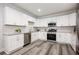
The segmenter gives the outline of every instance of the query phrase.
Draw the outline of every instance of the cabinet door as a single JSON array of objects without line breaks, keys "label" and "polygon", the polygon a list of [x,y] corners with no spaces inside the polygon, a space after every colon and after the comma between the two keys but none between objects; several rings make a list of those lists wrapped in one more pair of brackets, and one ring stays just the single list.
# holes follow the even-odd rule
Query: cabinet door
[{"label": "cabinet door", "polygon": [[16,36],[6,36],[5,39],[5,48],[7,52],[9,52],[16,49]]},{"label": "cabinet door", "polygon": [[26,14],[22,14],[23,17],[22,22],[23,20],[23,25],[28,26],[28,19]]},{"label": "cabinet door", "polygon": [[6,53],[8,53],[14,50],[23,46],[24,44],[24,38],[22,34],[21,35],[17,35],[7,36],[5,38],[5,49]]},{"label": "cabinet door", "polygon": [[33,22],[37,21],[36,20],[36,19],[28,15],[26,15],[28,21]]},{"label": "cabinet door", "polygon": [[47,27],[48,25],[46,21],[45,20],[44,18],[43,20],[41,19],[42,20],[38,19],[35,23],[35,25],[33,26],[38,27]]},{"label": "cabinet door", "polygon": [[16,25],[22,26],[23,25],[23,21],[24,21],[22,13],[17,11],[18,19],[16,21]]},{"label": "cabinet door", "polygon": [[42,32],[39,32],[39,39],[44,40],[46,40],[46,33]]},{"label": "cabinet door", "polygon": [[20,17],[20,12],[14,9],[9,7],[5,7],[5,24],[14,25],[19,25]]},{"label": "cabinet door", "polygon": [[63,42],[61,41],[62,39],[61,34],[59,33],[57,33],[56,36],[56,41],[59,42]]},{"label": "cabinet door", "polygon": [[18,11],[15,9],[9,7],[5,7],[5,24],[12,25],[13,25],[26,26],[27,25],[26,22],[27,22],[26,19],[28,18],[25,18],[25,14],[21,13],[23,12]]},{"label": "cabinet door", "polygon": [[63,25],[62,21],[63,23],[62,18],[60,15],[58,18],[57,16],[57,26],[62,26]]},{"label": "cabinet door", "polygon": [[34,27],[40,27],[39,22],[40,21],[36,21],[34,25]]},{"label": "cabinet door", "polygon": [[17,34],[17,39],[16,40],[17,44],[17,48],[22,47],[24,44],[24,35],[23,34],[19,34],[18,36]]},{"label": "cabinet door", "polygon": [[70,44],[71,42],[71,34],[69,33],[64,33],[63,37],[64,36],[63,40],[64,38],[64,42]]},{"label": "cabinet door", "polygon": [[17,14],[19,14],[19,18],[21,18],[16,20],[18,20],[17,25],[24,26],[28,26],[27,22],[28,23],[26,16],[27,15],[20,12]]},{"label": "cabinet door", "polygon": [[42,25],[39,27],[47,27],[48,25],[45,20],[43,23],[43,21],[38,25]]},{"label": "cabinet door", "polygon": [[57,17],[53,17],[53,19],[52,17],[50,21],[53,22],[57,22]]},{"label": "cabinet door", "polygon": [[69,25],[72,26],[76,26],[76,13],[73,13],[69,15]]},{"label": "cabinet door", "polygon": [[16,23],[16,21],[18,18],[17,12],[13,9],[8,7],[5,7],[5,24],[15,25]]},{"label": "cabinet door", "polygon": [[69,15],[65,15],[62,17],[62,21],[63,25],[61,26],[69,26],[69,20],[68,22],[69,18]]},{"label": "cabinet door", "polygon": [[76,47],[78,43],[77,39],[78,41],[77,33],[72,33],[71,40],[71,44],[73,49],[76,51]]},{"label": "cabinet door", "polygon": [[68,20],[69,16],[67,15],[63,15],[65,16],[61,16],[57,17],[57,26],[69,26],[69,21],[68,23],[69,18]]},{"label": "cabinet door", "polygon": [[61,43],[69,43],[70,45],[71,41],[70,42],[71,39],[71,34],[67,33],[57,33],[57,41]]},{"label": "cabinet door", "polygon": [[31,42],[32,42],[39,39],[39,32],[34,32],[36,33],[31,33]]},{"label": "cabinet door", "polygon": [[39,39],[42,40],[47,40],[47,33],[45,32],[39,32]]}]

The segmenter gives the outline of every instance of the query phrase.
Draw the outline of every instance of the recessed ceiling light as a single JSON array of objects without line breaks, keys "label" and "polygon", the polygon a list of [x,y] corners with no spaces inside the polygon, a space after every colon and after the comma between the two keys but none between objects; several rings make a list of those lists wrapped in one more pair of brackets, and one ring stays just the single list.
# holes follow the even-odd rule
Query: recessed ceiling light
[{"label": "recessed ceiling light", "polygon": [[38,12],[41,12],[41,9],[37,9]]}]

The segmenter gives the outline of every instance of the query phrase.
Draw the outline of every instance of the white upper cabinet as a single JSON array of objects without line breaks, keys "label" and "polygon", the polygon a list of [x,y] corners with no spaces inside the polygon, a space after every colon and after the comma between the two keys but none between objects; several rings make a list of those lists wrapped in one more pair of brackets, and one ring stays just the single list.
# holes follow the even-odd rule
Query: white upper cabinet
[{"label": "white upper cabinet", "polygon": [[36,19],[28,15],[27,16],[27,20],[31,22],[35,22],[36,20]]},{"label": "white upper cabinet", "polygon": [[38,27],[48,27],[48,23],[53,22],[51,23],[55,22],[57,26],[76,26],[76,13],[71,13],[73,14],[64,15],[55,17],[49,18],[38,19],[35,23],[35,26]]},{"label": "white upper cabinet", "polygon": [[15,21],[16,25],[25,26],[29,25],[28,24],[26,16],[25,18],[26,15],[20,12],[18,14],[19,17],[20,15],[19,19],[18,19]]},{"label": "white upper cabinet", "polygon": [[73,14],[70,14],[62,16],[58,16],[57,19],[57,26],[76,26],[76,13],[71,13]]},{"label": "white upper cabinet", "polygon": [[48,25],[48,21],[47,20],[49,19],[37,19],[37,21],[36,21],[34,26],[37,27],[47,27]]},{"label": "white upper cabinet", "polygon": [[61,16],[57,17],[57,26],[69,26],[68,20],[69,16],[70,15],[63,15],[65,16]]},{"label": "white upper cabinet", "polygon": [[[8,7],[5,7],[5,17],[4,15],[5,20],[4,24],[8,24],[12,25],[15,24],[16,18],[18,19],[20,17],[16,15],[18,14],[14,11],[12,11],[14,10]],[[14,16],[15,16],[15,17],[14,18]]]},{"label": "white upper cabinet", "polygon": [[5,7],[5,19],[4,24],[11,25],[26,26],[29,25],[27,23],[27,19],[25,15],[25,14],[22,13],[14,9],[9,7]]},{"label": "white upper cabinet", "polygon": [[57,17],[52,17],[54,18],[50,18],[50,22],[52,23],[56,23],[57,21]]},{"label": "white upper cabinet", "polygon": [[58,18],[57,16],[57,26],[62,26],[62,20],[60,15]]},{"label": "white upper cabinet", "polygon": [[28,26],[28,20],[26,16],[28,16],[26,14],[22,14],[24,20],[23,23],[25,24],[22,24]]},{"label": "white upper cabinet", "polygon": [[40,27],[39,22],[40,21],[36,21],[34,24],[34,27]]},{"label": "white upper cabinet", "polygon": [[72,26],[76,26],[76,18],[77,14],[75,13],[73,13],[69,15],[69,25]]}]

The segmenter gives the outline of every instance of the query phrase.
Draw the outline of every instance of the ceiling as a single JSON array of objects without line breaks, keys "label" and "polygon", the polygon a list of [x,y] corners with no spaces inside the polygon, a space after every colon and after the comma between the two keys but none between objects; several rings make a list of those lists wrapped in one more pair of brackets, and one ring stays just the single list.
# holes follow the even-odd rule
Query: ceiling
[{"label": "ceiling", "polygon": [[[15,4],[22,8],[37,16],[37,17],[50,15],[51,14],[59,13],[59,12],[71,10],[76,8],[76,3],[17,3]],[[36,10],[38,9],[42,10],[39,12]]]}]

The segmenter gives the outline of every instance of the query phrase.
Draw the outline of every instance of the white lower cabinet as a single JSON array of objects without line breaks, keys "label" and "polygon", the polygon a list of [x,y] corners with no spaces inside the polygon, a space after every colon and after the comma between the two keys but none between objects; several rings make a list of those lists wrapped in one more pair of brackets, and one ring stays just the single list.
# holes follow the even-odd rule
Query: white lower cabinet
[{"label": "white lower cabinet", "polygon": [[39,32],[33,32],[35,33],[31,33],[31,42],[32,42],[39,39]]},{"label": "white lower cabinet", "polygon": [[[76,33],[58,33],[57,31],[56,36],[56,41],[60,43],[62,43],[71,44],[72,48],[76,51],[76,47],[75,49],[76,45],[77,35]],[[41,40],[47,40],[47,32],[35,32],[31,34],[31,40],[32,42],[40,39]]]},{"label": "white lower cabinet", "polygon": [[56,38],[57,42],[62,43],[64,43],[71,44],[71,45],[75,52],[76,50],[76,42],[78,38],[77,39],[77,34],[75,33],[57,33],[57,38],[56,36],[57,40]]},{"label": "white lower cabinet", "polygon": [[12,52],[12,51],[17,49],[23,46],[24,44],[24,35],[22,34],[18,34],[20,35],[17,35],[5,36],[5,51],[7,54]]},{"label": "white lower cabinet", "polygon": [[77,41],[78,40],[77,33],[72,33],[71,40],[71,45],[74,50],[75,51],[76,51],[76,47]]},{"label": "white lower cabinet", "polygon": [[57,40],[56,38],[57,42],[63,43],[67,43],[70,44],[71,42],[71,34],[69,33],[57,33],[57,38],[56,36]]},{"label": "white lower cabinet", "polygon": [[42,40],[47,40],[47,32],[39,32],[39,39]]},{"label": "white lower cabinet", "polygon": [[32,42],[36,40],[40,40],[38,39],[43,40],[47,40],[47,32],[35,32],[31,34],[31,40]]}]

